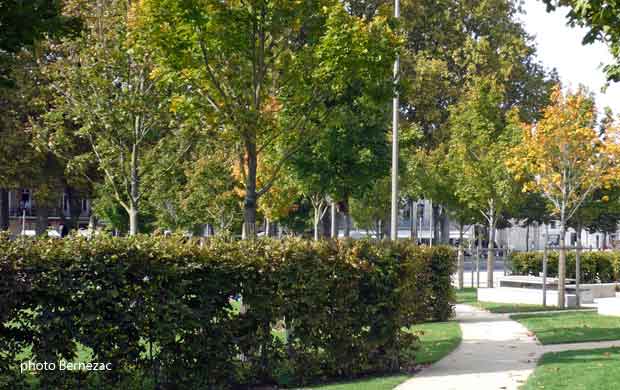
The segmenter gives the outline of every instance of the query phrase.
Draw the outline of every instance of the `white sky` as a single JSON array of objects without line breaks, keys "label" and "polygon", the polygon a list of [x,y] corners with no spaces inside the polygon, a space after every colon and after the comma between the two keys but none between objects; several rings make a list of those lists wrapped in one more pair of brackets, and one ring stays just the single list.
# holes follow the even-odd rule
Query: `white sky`
[{"label": "white sky", "polygon": [[567,26],[566,8],[560,9],[548,14],[542,0],[524,0],[524,9],[526,14],[520,16],[528,33],[535,36],[538,50],[538,57],[547,68],[556,68],[564,86],[575,88],[582,83],[595,93],[599,112],[606,106],[611,107],[616,114],[620,112],[620,83],[612,83],[604,94],[600,91],[605,83],[605,77],[601,64],[606,64],[612,61],[608,49],[603,43],[597,43],[583,46],[581,42],[586,30]]}]

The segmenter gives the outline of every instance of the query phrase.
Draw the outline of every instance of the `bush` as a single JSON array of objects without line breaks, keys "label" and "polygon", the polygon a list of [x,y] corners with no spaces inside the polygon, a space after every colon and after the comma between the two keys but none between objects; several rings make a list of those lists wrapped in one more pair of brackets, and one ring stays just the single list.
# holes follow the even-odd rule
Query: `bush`
[{"label": "bush", "polygon": [[[581,251],[581,281],[584,283],[608,283],[618,281],[620,273],[620,253],[616,252],[586,251]],[[543,252],[515,252],[511,254],[512,273],[522,275],[538,275],[542,272]],[[557,251],[550,251],[548,254],[548,276],[553,277],[557,277],[559,255]],[[569,252],[567,255],[567,278],[575,278],[575,252]]]},{"label": "bush", "polygon": [[[25,358],[22,353],[30,347],[33,362],[73,361],[79,348],[92,350],[92,362],[112,362],[112,371],[41,371],[35,376],[40,388],[138,388],[187,389],[226,388],[264,384],[301,385],[334,377],[355,377],[363,374],[396,371],[411,364],[411,352],[417,340],[406,328],[417,322],[446,320],[452,314],[454,297],[449,278],[455,267],[454,251],[444,247],[418,248],[407,243],[379,243],[367,241],[308,242],[303,240],[209,241],[203,247],[181,239],[142,236],[134,238],[101,237],[88,241],[82,239],[0,242],[0,387],[27,388],[30,379],[18,369]],[[245,309],[240,312],[232,298],[242,296]]]}]

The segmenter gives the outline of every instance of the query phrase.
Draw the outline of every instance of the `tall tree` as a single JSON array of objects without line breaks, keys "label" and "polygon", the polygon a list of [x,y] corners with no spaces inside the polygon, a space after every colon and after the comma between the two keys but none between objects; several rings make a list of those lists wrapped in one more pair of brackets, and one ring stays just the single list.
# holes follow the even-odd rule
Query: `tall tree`
[{"label": "tall tree", "polygon": [[457,169],[456,193],[461,202],[467,204],[468,208],[478,210],[487,222],[488,232],[487,277],[487,285],[492,288],[493,282],[495,233],[500,216],[512,207],[517,191],[516,182],[503,163],[509,151],[516,144],[518,133],[518,113],[514,110],[507,112],[502,108],[503,90],[492,80],[486,79],[475,82],[463,97],[462,101],[451,110],[450,125],[451,136],[449,156],[453,169]]},{"label": "tall tree", "polygon": [[[515,221],[517,226],[525,227],[526,231],[525,242],[526,240],[526,251],[530,251],[530,229],[532,225],[538,225],[544,223],[549,223],[551,218],[549,210],[549,203],[543,196],[538,193],[532,192],[528,192],[522,193],[515,199],[515,205],[509,217]],[[544,244],[546,247],[547,243]]]},{"label": "tall tree", "polygon": [[[0,73],[0,115],[2,119],[0,126],[0,136],[3,140],[0,150],[0,203],[0,230],[9,229],[8,189],[18,183],[25,184],[33,171],[34,163],[27,156],[33,157],[30,145],[30,137],[22,131],[28,119],[29,105],[22,90],[25,85],[16,85],[25,78],[17,79],[32,66],[31,55],[26,51],[31,51],[38,41],[48,36],[54,36],[77,31],[80,25],[79,19],[63,16],[62,11],[62,2],[57,0],[43,0],[23,1],[10,0],[0,2]],[[21,156],[18,162],[14,157]]]},{"label": "tall tree", "polygon": [[425,174],[415,167],[428,167],[433,161],[425,162],[435,148],[441,149],[451,138],[450,124],[451,108],[461,100],[463,92],[477,78],[492,78],[502,91],[502,106],[505,112],[513,108],[517,109],[521,120],[530,121],[538,117],[541,108],[548,104],[550,90],[558,78],[554,71],[547,73],[537,59],[533,40],[526,32],[518,17],[520,12],[517,2],[502,0],[464,1],[442,0],[402,0],[402,19],[401,26],[406,35],[405,48],[401,56],[403,91],[401,95],[401,109],[404,124],[415,125],[423,134],[412,146],[408,147],[406,178],[412,190],[419,192],[419,196],[433,199],[433,204],[451,208],[439,198],[446,193],[439,181],[424,179]]},{"label": "tall tree", "polygon": [[[294,135],[304,143],[312,140],[312,130],[328,119],[334,100],[339,100],[362,75],[376,73],[375,69],[388,67],[398,44],[384,17],[368,23],[347,14],[340,2],[331,0],[304,0],[300,2],[261,0],[224,2],[213,0],[202,1],[150,0],[141,3],[141,25],[148,33],[161,55],[159,71],[165,74],[178,76],[179,83],[191,87],[190,95],[205,102],[205,115],[213,117],[223,137],[233,142],[244,185],[244,232],[247,237],[255,236],[257,202],[273,185],[285,161],[298,151],[299,143],[280,151],[271,176],[262,180],[262,186],[258,188],[259,166],[258,162],[261,154],[270,152],[282,137],[290,138]],[[282,113],[296,121],[282,120]]]},{"label": "tall tree", "polygon": [[[119,203],[129,216],[129,231],[131,235],[138,233],[138,219],[140,203],[149,184],[143,180],[158,161],[166,160],[173,167],[175,157],[161,152],[166,141],[172,133],[169,94],[162,81],[154,71],[151,52],[145,49],[140,36],[132,33],[131,22],[133,13],[129,0],[111,0],[87,5],[80,9],[86,20],[86,29],[79,38],[66,40],[52,47],[52,62],[45,68],[53,90],[57,97],[54,102],[54,108],[46,117],[46,122],[41,128],[46,131],[51,147],[59,150],[68,137],[75,137],[88,143],[90,148],[87,155],[74,156],[74,160],[79,161],[89,158],[97,162],[97,166],[104,178],[103,184],[111,196]],[[69,119],[77,125],[75,131],[67,134],[65,123]]]},{"label": "tall tree", "polygon": [[507,163],[511,171],[515,173],[518,179],[527,177],[524,189],[541,193],[553,206],[555,216],[560,220],[560,253],[558,269],[558,307],[565,308],[566,243],[565,238],[568,224],[591,194],[614,179],[616,162],[618,157],[617,132],[610,127],[606,138],[602,140],[596,128],[595,105],[592,97],[582,89],[564,94],[558,85],[552,95],[552,104],[545,109],[543,117],[537,123],[524,126],[522,142],[514,148]]}]

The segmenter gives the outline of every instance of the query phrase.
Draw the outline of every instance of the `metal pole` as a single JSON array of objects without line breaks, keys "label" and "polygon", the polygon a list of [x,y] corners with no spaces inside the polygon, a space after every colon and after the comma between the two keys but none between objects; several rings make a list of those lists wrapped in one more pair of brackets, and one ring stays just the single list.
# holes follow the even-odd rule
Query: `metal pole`
[{"label": "metal pole", "polygon": [[475,235],[479,238],[478,239],[476,246],[476,275],[477,273],[476,280],[476,287],[480,289],[480,252],[481,242],[479,235]]},{"label": "metal pole", "polygon": [[336,205],[334,201],[332,201],[331,204],[331,233],[330,231],[331,238],[336,239],[338,238],[338,234],[337,219],[336,221],[337,216],[336,209]]},{"label": "metal pole", "polygon": [[[397,56],[394,65],[394,84],[395,88],[393,102],[393,115],[392,138],[392,165],[391,210],[391,225],[390,234],[393,241],[397,240],[398,236],[398,181],[399,147],[398,127],[399,117],[399,96],[397,88],[399,77],[400,59],[398,55]],[[397,20],[400,16],[400,7],[399,0],[395,0],[394,16]]]},{"label": "metal pole", "polygon": [[544,243],[543,260],[542,293],[543,297],[542,298],[542,303],[543,307],[546,306],[546,290],[547,292],[546,284],[547,272],[548,252],[548,248],[547,250],[548,242],[548,224],[545,224],[545,236]]}]

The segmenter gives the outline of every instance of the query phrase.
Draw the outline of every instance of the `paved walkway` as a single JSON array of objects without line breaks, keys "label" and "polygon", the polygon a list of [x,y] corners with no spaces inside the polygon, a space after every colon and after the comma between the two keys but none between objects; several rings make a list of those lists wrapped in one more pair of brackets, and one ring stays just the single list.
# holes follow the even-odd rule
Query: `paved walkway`
[{"label": "paved walkway", "polygon": [[396,387],[397,390],[467,390],[471,389],[482,390],[516,390],[523,384],[534,369],[538,358],[547,352],[580,349],[591,349],[620,345],[620,341],[553,345],[545,347],[539,344],[527,329],[517,322],[510,319],[508,314],[494,314],[466,305],[456,305],[456,319],[460,322],[463,338],[459,347],[443,359],[418,373],[411,379]]}]

